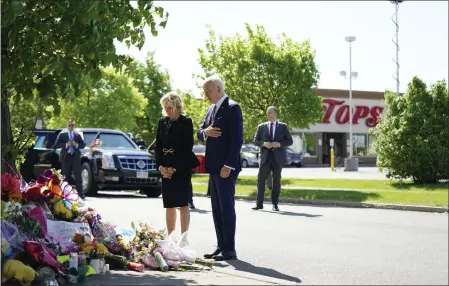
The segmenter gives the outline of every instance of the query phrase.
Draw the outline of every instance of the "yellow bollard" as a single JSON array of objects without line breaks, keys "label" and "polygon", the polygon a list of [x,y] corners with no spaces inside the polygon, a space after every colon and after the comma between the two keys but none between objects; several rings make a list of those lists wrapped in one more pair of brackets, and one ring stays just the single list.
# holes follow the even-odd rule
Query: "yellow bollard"
[{"label": "yellow bollard", "polygon": [[331,167],[331,171],[334,171],[334,150],[335,149],[331,148],[330,155],[330,161]]}]

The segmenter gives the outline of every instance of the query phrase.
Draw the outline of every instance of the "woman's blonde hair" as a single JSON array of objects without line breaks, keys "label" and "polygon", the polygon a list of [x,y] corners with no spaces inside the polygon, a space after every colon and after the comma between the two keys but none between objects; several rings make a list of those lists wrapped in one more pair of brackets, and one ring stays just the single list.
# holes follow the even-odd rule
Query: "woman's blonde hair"
[{"label": "woman's blonde hair", "polygon": [[162,112],[163,116],[167,116],[164,107],[166,103],[167,102],[174,110],[174,111],[180,115],[185,115],[184,105],[180,96],[177,92],[173,91],[171,91],[163,96],[160,100],[160,103],[162,107]]}]

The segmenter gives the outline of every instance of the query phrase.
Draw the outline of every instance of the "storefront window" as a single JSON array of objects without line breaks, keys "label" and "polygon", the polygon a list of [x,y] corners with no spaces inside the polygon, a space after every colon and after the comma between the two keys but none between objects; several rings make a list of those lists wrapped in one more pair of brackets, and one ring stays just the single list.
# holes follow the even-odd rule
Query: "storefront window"
[{"label": "storefront window", "polygon": [[303,133],[304,137],[305,145],[305,153],[303,154],[305,157],[310,156],[316,156],[317,154],[317,137],[316,133]]},{"label": "storefront window", "polygon": [[370,156],[374,156],[376,155],[375,152],[373,144],[375,142],[376,138],[376,136],[371,134],[369,134],[368,137],[368,155]]},{"label": "storefront window", "polygon": [[295,152],[303,154],[304,148],[305,145],[303,140],[301,136],[301,134],[292,134],[293,143],[292,146],[289,147],[295,151]]},{"label": "storefront window", "polygon": [[354,155],[359,156],[366,156],[367,154],[367,134],[354,134],[353,137]]}]

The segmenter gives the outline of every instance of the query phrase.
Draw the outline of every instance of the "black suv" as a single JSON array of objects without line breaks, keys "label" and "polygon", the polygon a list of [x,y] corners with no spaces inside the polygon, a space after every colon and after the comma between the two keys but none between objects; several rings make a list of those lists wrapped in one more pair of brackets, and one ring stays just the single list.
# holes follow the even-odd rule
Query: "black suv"
[{"label": "black suv", "polygon": [[[138,190],[150,197],[159,197],[161,194],[161,176],[160,172],[156,170],[156,162],[153,154],[141,149],[123,132],[116,130],[93,128],[76,128],[75,130],[82,136],[86,144],[86,148],[81,150],[81,169],[82,185],[84,193],[88,196],[95,196],[99,190]],[[57,129],[53,130],[45,129],[34,129],[33,131],[36,137],[36,142],[33,147],[28,149],[23,163],[20,167],[21,174],[27,182],[37,178],[45,170],[51,168],[61,169],[59,158],[60,149],[52,149],[58,134],[64,129]],[[92,148],[91,153],[88,148],[95,139],[100,139],[100,145]]]}]

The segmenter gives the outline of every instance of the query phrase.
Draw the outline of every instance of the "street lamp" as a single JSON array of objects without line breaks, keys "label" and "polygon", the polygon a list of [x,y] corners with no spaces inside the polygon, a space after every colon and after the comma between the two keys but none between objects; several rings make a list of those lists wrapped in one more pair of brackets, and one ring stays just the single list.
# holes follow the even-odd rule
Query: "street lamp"
[{"label": "street lamp", "polygon": [[[350,88],[349,107],[349,111],[348,109],[350,119],[349,120],[349,125],[350,143],[350,157],[354,156],[353,155],[353,144],[352,137],[353,139],[352,132],[352,119],[353,115],[352,104],[352,95],[351,88]],[[352,71],[351,72],[350,80],[352,80],[352,78],[356,79],[358,75],[358,72]],[[347,76],[347,72],[345,71],[340,71],[340,76],[344,77],[345,79],[349,78]]]},{"label": "street lamp", "polygon": [[399,4],[403,2],[403,0],[394,0],[389,2],[395,4],[395,13],[393,17],[392,16],[392,21],[395,25],[396,26],[396,30],[395,39],[392,40],[396,47],[396,59],[393,59],[396,65],[396,76],[392,76],[396,81],[396,90],[398,97],[399,95],[399,87],[400,83],[399,76],[399,42],[398,37],[399,31],[398,16]]},{"label": "street lamp", "polygon": [[[345,171],[358,171],[358,159],[353,157],[353,142],[352,123],[353,119],[352,100],[352,78],[356,78],[358,75],[358,73],[352,71],[352,42],[356,41],[356,36],[346,36],[345,41],[349,43],[349,100],[349,125],[350,147],[350,154],[349,158],[345,159]],[[346,77],[346,71],[340,71],[340,75]]]}]

